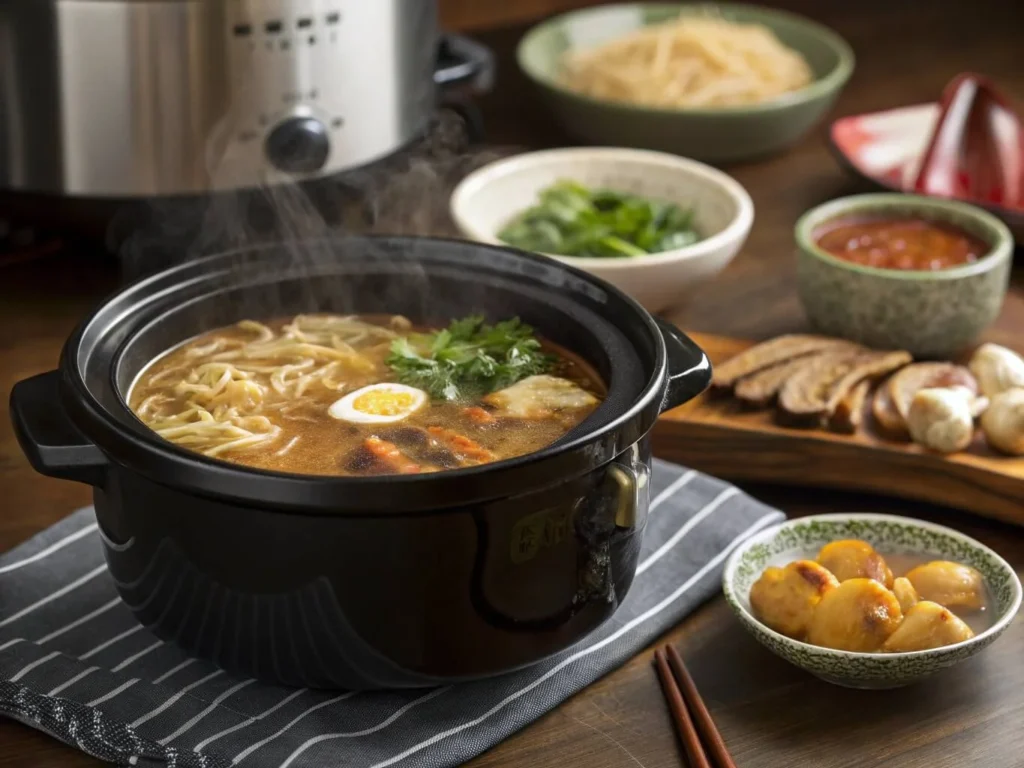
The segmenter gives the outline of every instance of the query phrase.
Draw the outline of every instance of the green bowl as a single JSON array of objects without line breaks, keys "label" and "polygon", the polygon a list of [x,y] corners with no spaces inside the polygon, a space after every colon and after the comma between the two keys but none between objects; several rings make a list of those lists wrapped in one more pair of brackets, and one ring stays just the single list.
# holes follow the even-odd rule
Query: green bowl
[{"label": "green bowl", "polygon": [[[1022,603],[1022,586],[1013,568],[991,549],[959,532],[932,523],[896,516],[863,513],[823,515],[794,519],[762,531],[741,544],[727,562],[723,575],[724,596],[739,620],[763,645],[784,659],[826,681],[846,687],[876,689],[896,688],[917,682],[978,653],[995,641],[1010,626]],[[981,572],[991,597],[992,625],[969,640],[932,650],[898,653],[859,653],[819,647],[787,637],[767,627],[754,616],[749,601],[750,588],[768,566],[778,566],[800,559],[814,559],[822,546],[832,541],[851,538],[865,540],[882,554],[913,554],[963,563]]]},{"label": "green bowl", "polygon": [[[949,359],[966,350],[999,315],[1006,293],[1012,265],[1013,237],[1003,222],[981,209],[961,202],[894,193],[857,195],[833,200],[806,212],[795,225],[795,236],[798,247],[797,278],[799,295],[811,325],[824,334],[849,339],[877,349],[903,349],[917,357]],[[976,236],[989,245],[988,254],[972,264],[935,271],[915,271],[882,269],[855,264],[832,256],[815,245],[814,234],[823,224],[841,217],[882,214],[897,217],[917,217],[954,226]]]},{"label": "green bowl", "polygon": [[[598,6],[559,15],[531,29],[519,44],[517,56],[520,67],[540,88],[552,112],[565,131],[580,140],[600,145],[632,147],[666,151],[709,162],[739,161],[773,154],[795,144],[817,123],[834,102],[854,69],[854,54],[848,44],[828,28],[791,13],[740,4],[636,3]],[[563,55],[577,44],[591,46],[612,40],[639,28],[673,19],[681,14],[710,14],[737,22],[758,23],[770,28],[784,44],[804,55],[816,79],[806,87],[769,102],[752,106],[699,109],[659,109],[596,99],[572,92],[558,81]]]}]

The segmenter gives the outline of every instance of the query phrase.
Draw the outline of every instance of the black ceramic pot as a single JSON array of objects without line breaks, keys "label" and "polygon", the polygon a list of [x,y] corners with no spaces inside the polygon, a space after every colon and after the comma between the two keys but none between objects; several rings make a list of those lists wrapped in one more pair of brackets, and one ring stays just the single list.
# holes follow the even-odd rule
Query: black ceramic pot
[{"label": "black ceramic pot", "polygon": [[[34,467],[44,474],[91,484],[110,571],[124,600],[155,634],[231,671],[286,685],[333,688],[413,687],[491,675],[535,662],[570,646],[610,617],[625,596],[634,575],[647,513],[650,460],[648,433],[660,413],[699,394],[709,382],[710,363],[692,342],[607,284],[552,260],[468,242],[412,238],[348,238],[228,253],[185,264],[130,286],[104,303],[69,337],[58,370],[21,382],[12,391],[11,410],[18,438]],[[486,466],[427,475],[359,478],[301,476],[254,470],[187,452],[155,436],[127,408],[124,395],[143,366],[163,350],[198,333],[248,317],[264,318],[307,311],[402,313],[417,321],[437,324],[477,311],[496,319],[517,315],[544,335],[587,358],[609,383],[609,396],[591,417],[557,443],[536,453]]]}]

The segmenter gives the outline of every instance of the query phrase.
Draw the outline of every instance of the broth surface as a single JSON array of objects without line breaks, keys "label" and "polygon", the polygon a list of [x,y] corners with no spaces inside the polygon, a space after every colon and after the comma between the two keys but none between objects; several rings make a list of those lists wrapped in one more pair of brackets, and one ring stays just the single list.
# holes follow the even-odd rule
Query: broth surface
[{"label": "broth surface", "polygon": [[579,357],[543,339],[540,349],[552,358],[548,370],[493,391],[446,401],[406,381],[387,362],[396,340],[436,329],[413,329],[406,318],[387,316],[304,315],[261,323],[246,321],[199,336],[159,357],[139,375],[128,397],[130,407],[145,424],[176,445],[213,457],[251,467],[298,474],[350,476],[430,472],[484,464],[537,451],[559,439],[593,411],[605,395],[605,386],[595,371]]},{"label": "broth surface", "polygon": [[832,255],[853,263],[886,269],[923,271],[944,269],[977,261],[989,250],[987,245],[979,239],[953,226],[912,218],[846,218],[825,225],[814,235],[817,245]]}]

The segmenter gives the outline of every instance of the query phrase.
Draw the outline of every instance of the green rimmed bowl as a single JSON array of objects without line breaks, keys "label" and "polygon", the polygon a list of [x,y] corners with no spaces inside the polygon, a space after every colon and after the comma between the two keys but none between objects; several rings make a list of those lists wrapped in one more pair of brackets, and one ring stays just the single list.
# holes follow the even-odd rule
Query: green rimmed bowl
[{"label": "green rimmed bowl", "polygon": [[[795,238],[798,246],[797,277],[799,296],[811,324],[822,333],[855,341],[877,349],[902,349],[922,358],[951,358],[968,348],[999,315],[1007,290],[1012,265],[1013,237],[1004,223],[982,209],[962,202],[901,194],[865,194],[836,199],[806,212],[795,225]],[[815,245],[815,233],[834,219],[861,216],[905,217],[920,218],[958,228],[983,240],[989,247],[987,254],[972,264],[935,271],[892,270],[859,265],[834,257]]]},{"label": "green rimmed bowl", "polygon": [[[532,28],[521,41],[516,54],[520,68],[538,86],[554,116],[567,133],[587,143],[667,151],[707,162],[730,162],[771,155],[796,143],[818,122],[835,101],[854,69],[854,55],[849,45],[830,29],[798,15],[751,5],[724,3],[634,3],[596,6],[559,15]],[[771,29],[782,43],[802,54],[813,71],[814,80],[806,87],[769,102],[749,106],[700,109],[659,109],[591,98],[574,92],[559,82],[563,56],[572,49],[599,45],[646,26],[674,19],[682,13],[698,15],[710,14],[736,22],[761,24]]]},{"label": "green rimmed bowl", "polygon": [[[820,515],[791,520],[763,531],[743,543],[729,558],[723,574],[723,591],[730,606],[747,630],[770,650],[795,665],[828,682],[851,688],[884,689],[900,687],[919,681],[972,656],[989,646],[1010,624],[1021,606],[1022,586],[1013,568],[990,548],[956,531],[928,522],[888,515],[862,513]],[[992,626],[969,640],[942,648],[904,653],[859,653],[823,648],[792,639],[775,632],[754,617],[749,600],[750,588],[768,566],[781,566],[798,559],[815,559],[822,545],[841,538],[864,539],[884,555],[911,554],[965,563],[977,569],[983,576],[991,598]]]}]

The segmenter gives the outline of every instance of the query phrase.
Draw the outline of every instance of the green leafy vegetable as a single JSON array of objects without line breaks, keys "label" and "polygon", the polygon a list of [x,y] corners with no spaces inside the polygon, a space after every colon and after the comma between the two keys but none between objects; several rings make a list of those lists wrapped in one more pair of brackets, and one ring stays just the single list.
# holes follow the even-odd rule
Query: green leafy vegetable
[{"label": "green leafy vegetable", "polygon": [[394,340],[386,362],[396,373],[400,382],[423,389],[435,398],[446,400],[467,399],[507,387],[526,377],[548,371],[554,365],[554,357],[543,353],[532,329],[515,318],[492,325],[486,325],[483,317],[472,316],[451,322],[448,328],[431,334],[414,334]]},{"label": "green leafy vegetable", "polygon": [[574,181],[561,181],[540,192],[538,204],[518,215],[498,233],[499,239],[515,247],[557,255],[599,257],[635,257],[684,247],[702,239],[692,225],[692,212],[670,203],[658,202],[610,190],[590,190]]}]

